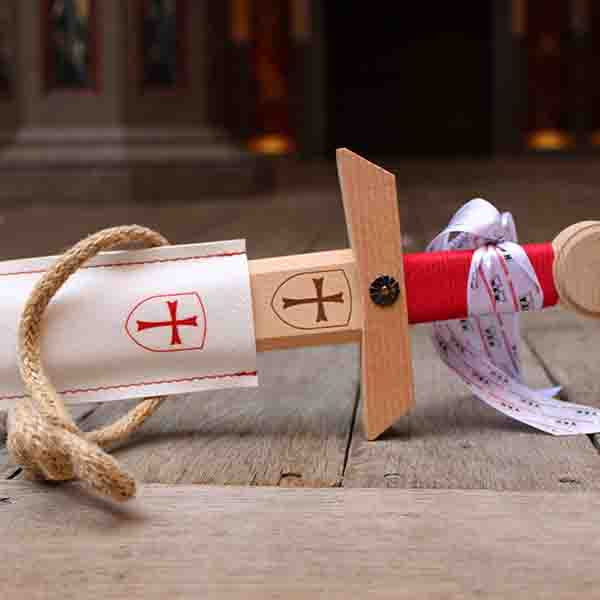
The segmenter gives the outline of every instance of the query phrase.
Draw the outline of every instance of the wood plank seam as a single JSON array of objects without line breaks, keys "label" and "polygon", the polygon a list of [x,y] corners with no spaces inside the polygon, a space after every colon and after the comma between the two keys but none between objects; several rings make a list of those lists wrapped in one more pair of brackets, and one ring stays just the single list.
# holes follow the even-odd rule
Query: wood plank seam
[{"label": "wood plank seam", "polygon": [[[576,400],[571,398],[568,392],[564,388],[554,373],[550,365],[546,362],[533,343],[528,339],[526,333],[522,339],[532,353],[539,362],[546,375],[553,385],[561,387],[560,391],[555,395],[560,399],[566,402],[576,402]],[[589,434],[586,436],[596,451],[600,454],[600,432]]]},{"label": "wood plank seam", "polygon": [[356,392],[354,405],[352,411],[348,435],[348,439],[344,455],[340,483],[340,487],[344,487],[344,478],[350,457],[350,453],[352,445],[353,437],[356,426],[357,417],[359,410],[361,394],[361,385],[359,381]]}]

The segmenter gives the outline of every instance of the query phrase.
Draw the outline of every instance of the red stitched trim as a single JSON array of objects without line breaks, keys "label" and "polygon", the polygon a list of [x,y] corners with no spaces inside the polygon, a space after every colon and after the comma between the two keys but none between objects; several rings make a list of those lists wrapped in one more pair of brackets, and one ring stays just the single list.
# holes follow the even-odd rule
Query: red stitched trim
[{"label": "red stitched trim", "polygon": [[[85,388],[65,390],[58,392],[61,394],[69,394],[84,393],[102,391],[107,391],[120,388],[139,387],[149,385],[153,385],[177,383],[187,383],[209,379],[218,379],[238,377],[255,376],[258,374],[256,370],[249,372],[240,372],[229,374],[219,374],[199,376],[179,379],[150,381],[146,382],[106,386],[102,386],[91,388]],[[24,393],[23,395],[7,396],[0,396],[0,400],[14,400],[26,397]]]},{"label": "red stitched trim", "polygon": [[[200,256],[184,257],[180,257],[164,259],[156,259],[145,261],[136,261],[120,263],[115,263],[103,265],[84,265],[78,268],[83,269],[105,268],[127,266],[137,266],[146,264],[161,263],[196,260],[219,257],[227,257],[240,255],[244,255],[247,253],[243,251],[239,251],[235,252],[228,252],[212,254]],[[45,273],[47,269],[16,272],[0,273],[0,276],[10,276]]]}]

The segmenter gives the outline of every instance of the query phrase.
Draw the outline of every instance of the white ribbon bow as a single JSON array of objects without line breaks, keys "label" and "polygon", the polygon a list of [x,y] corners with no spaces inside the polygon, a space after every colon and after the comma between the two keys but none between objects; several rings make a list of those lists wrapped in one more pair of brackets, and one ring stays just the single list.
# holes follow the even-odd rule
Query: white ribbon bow
[{"label": "white ribbon bow", "polygon": [[501,213],[489,202],[479,198],[470,201],[455,213],[449,224],[427,247],[427,251],[475,249],[469,273],[467,297],[470,318],[435,322],[433,326],[433,338],[440,356],[449,367],[456,372],[476,396],[502,413],[536,428],[556,435],[600,432],[600,410],[559,400],[554,398],[560,387],[536,390],[524,385],[519,354],[520,332],[519,312],[542,309],[543,305],[543,292],[534,269],[525,252],[517,243],[516,229],[512,215],[507,212]]}]

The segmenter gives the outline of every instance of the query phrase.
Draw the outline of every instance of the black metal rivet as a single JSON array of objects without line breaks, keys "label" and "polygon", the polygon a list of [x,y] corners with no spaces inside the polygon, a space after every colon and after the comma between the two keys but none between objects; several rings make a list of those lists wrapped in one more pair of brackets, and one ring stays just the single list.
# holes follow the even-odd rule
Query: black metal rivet
[{"label": "black metal rivet", "polygon": [[383,275],[376,278],[371,284],[369,290],[369,294],[371,299],[376,305],[387,306],[391,305],[396,301],[400,294],[400,287],[398,282],[392,277],[388,275]]}]

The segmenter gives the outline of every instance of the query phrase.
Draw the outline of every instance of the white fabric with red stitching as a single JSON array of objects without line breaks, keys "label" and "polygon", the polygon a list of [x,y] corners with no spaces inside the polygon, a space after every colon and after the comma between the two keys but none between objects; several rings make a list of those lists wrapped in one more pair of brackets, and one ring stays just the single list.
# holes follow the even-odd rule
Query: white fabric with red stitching
[{"label": "white fabric with red stitching", "polygon": [[560,391],[560,387],[538,390],[532,389],[523,383],[519,353],[520,333],[519,312],[542,309],[543,305],[543,293],[535,272],[524,250],[518,245],[515,225],[511,213],[500,213],[493,205],[482,199],[474,199],[467,203],[454,215],[449,224],[428,246],[427,251],[475,249],[470,269],[467,295],[470,318],[433,323],[433,338],[441,358],[466,384],[477,397],[502,413],[531,426],[555,435],[592,433],[600,431],[600,410],[559,400],[553,397]]},{"label": "white fabric with red stitching", "polygon": [[[204,244],[194,244],[102,253],[85,264],[64,285],[53,299],[44,317],[43,350],[44,364],[58,390],[68,403],[98,402],[158,395],[179,394],[229,388],[253,387],[257,386],[256,343],[248,264],[244,239]],[[16,361],[18,322],[27,298],[42,275],[55,262],[55,256],[2,262],[0,266],[0,410],[10,407],[26,395]]]}]

